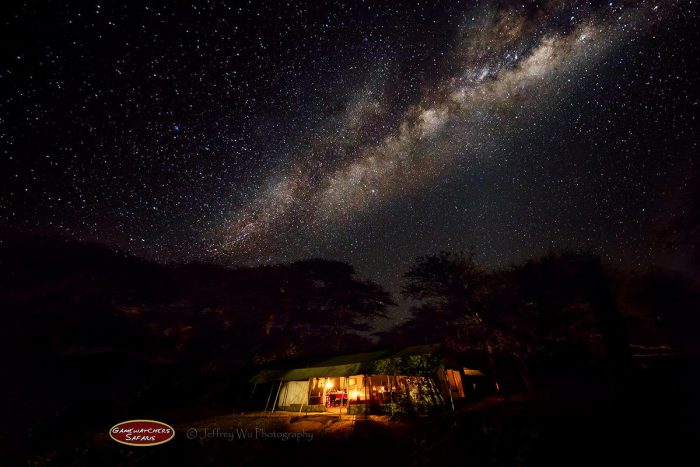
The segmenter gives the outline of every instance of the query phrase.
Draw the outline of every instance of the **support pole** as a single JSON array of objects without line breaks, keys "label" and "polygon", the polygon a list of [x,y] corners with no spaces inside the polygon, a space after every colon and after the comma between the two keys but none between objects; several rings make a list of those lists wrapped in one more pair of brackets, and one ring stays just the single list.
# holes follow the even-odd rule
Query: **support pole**
[{"label": "support pole", "polygon": [[[306,402],[308,407],[309,396],[311,385],[311,379],[309,379],[307,383],[307,398]],[[304,401],[302,401],[299,412],[299,416],[300,415],[304,406]],[[308,410],[307,408],[307,412],[308,414]]]},{"label": "support pole", "polygon": [[431,392],[436,403],[442,406],[446,405],[445,399],[442,394],[437,382],[436,383],[436,378],[432,376],[427,376],[431,388]]},{"label": "support pole", "polygon": [[277,393],[272,407],[271,413],[274,413],[275,409],[277,405],[278,397],[279,399],[279,394],[281,389],[282,381],[280,380],[278,387]]},{"label": "support pole", "polygon": [[265,413],[266,413],[274,388],[274,380],[271,385],[270,390],[265,407],[264,412]]},{"label": "support pole", "polygon": [[455,408],[451,392],[451,389],[449,381],[447,375],[447,370],[443,370],[443,375],[446,383],[451,405],[452,411],[456,410],[455,409]]},{"label": "support pole", "polygon": [[389,379],[390,395],[391,413],[394,414],[393,392],[393,387],[395,383],[396,385],[396,375],[392,375],[391,378],[393,378],[393,382]]},{"label": "support pole", "polygon": [[288,381],[287,384],[285,386],[285,392],[283,398],[283,404],[280,404],[279,407],[288,407],[287,402],[288,394],[290,385]]},{"label": "support pole", "polygon": [[368,416],[370,404],[371,392],[371,381],[369,376],[365,374],[365,420],[368,420]]}]

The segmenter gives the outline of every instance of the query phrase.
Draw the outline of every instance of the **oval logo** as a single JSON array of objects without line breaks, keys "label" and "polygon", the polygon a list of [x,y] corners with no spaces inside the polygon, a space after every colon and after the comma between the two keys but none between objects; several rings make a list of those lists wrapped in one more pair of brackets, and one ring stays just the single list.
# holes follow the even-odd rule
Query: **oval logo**
[{"label": "oval logo", "polygon": [[110,430],[109,435],[115,441],[126,445],[135,446],[151,446],[165,443],[171,440],[175,436],[175,431],[172,427],[165,423],[153,420],[131,420],[119,423],[113,426]]}]

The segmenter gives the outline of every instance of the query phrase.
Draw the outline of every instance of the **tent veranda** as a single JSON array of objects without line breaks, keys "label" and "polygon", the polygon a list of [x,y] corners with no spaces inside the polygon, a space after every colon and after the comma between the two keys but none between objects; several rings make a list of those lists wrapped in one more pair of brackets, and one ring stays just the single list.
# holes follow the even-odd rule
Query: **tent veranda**
[{"label": "tent veranda", "polygon": [[[460,368],[455,359],[440,350],[440,345],[422,345],[402,349],[359,353],[307,361],[286,367],[261,370],[248,381],[255,384],[272,383],[265,410],[271,405],[272,409],[300,411],[334,411],[352,413],[371,411],[389,412],[412,410],[419,411],[452,404],[454,400],[464,397],[465,392],[462,383],[462,371],[452,368]],[[473,376],[478,370],[465,369]]]}]

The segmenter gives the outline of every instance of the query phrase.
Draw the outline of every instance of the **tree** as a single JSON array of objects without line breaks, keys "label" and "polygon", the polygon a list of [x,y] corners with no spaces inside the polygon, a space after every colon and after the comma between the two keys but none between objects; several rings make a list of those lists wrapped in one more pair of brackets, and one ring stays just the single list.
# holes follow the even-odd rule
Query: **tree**
[{"label": "tree", "polygon": [[[573,363],[572,358],[584,358],[581,362],[587,365],[598,355],[606,354],[615,369],[626,369],[630,358],[629,345],[623,318],[618,309],[608,272],[598,257],[586,254],[568,253],[554,254],[506,269],[490,271],[476,264],[473,254],[442,252],[436,255],[419,258],[405,275],[404,295],[415,301],[411,320],[383,335],[383,339],[397,341],[399,336],[418,342],[427,340],[443,342],[452,349],[462,352],[476,351],[489,356],[491,368],[498,378],[517,369],[523,382],[528,384],[528,366],[524,363],[532,357],[550,355],[569,368]],[[505,360],[512,361],[508,373],[498,369]]]},{"label": "tree", "polygon": [[[521,296],[521,301],[536,327],[536,333],[540,341],[565,338],[574,341],[591,343],[597,328],[610,361],[619,369],[628,366],[630,356],[628,339],[622,316],[618,308],[607,271],[597,256],[565,252],[560,254],[552,254],[537,260],[531,260],[513,269],[512,274]],[[594,322],[589,321],[592,316]]]},{"label": "tree", "polygon": [[492,279],[491,274],[475,263],[473,253],[457,253],[441,252],[435,255],[420,257],[404,276],[405,281],[402,292],[405,296],[418,302],[412,309],[412,326],[429,333],[431,338],[443,341],[454,348],[463,349],[476,347],[485,348],[490,320],[486,303]]},{"label": "tree", "polygon": [[273,298],[273,303],[267,304],[266,336],[271,340],[287,337],[293,338],[297,354],[349,350],[356,350],[358,342],[358,333],[370,330],[369,321],[386,315],[387,307],[395,305],[390,294],[377,284],[357,279],[353,267],[342,262],[319,259],[312,259],[278,267],[272,276],[266,295]]}]

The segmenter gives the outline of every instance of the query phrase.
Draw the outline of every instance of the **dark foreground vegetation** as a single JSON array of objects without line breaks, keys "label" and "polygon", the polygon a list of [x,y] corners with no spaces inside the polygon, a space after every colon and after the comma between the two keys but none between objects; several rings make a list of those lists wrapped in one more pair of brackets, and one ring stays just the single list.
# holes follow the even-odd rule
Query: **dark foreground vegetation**
[{"label": "dark foreground vegetation", "polygon": [[[697,461],[698,383],[699,289],[695,279],[660,270],[629,271],[610,268],[593,255],[559,253],[496,272],[482,269],[469,254],[444,253],[419,259],[405,275],[404,295],[414,303],[412,319],[378,336],[379,342],[368,339],[371,321],[391,313],[392,297],[378,285],[358,279],[349,265],[325,260],[309,260],[286,265],[232,270],[209,264],[157,265],[104,247],[54,239],[7,237],[0,243],[0,330],[3,428],[0,432],[0,465],[221,465],[320,462],[324,464],[495,465],[690,465]],[[183,429],[213,417],[230,417],[228,428],[235,429],[239,414],[262,409],[245,380],[258,367],[298,358],[436,342],[471,358],[500,386],[487,401],[474,401],[450,411],[426,416],[356,419],[348,430],[321,430],[312,442],[201,440],[188,440]],[[131,448],[113,443],[105,434],[114,423],[135,418],[153,418],[175,425],[179,433],[172,442],[153,448]]]}]

